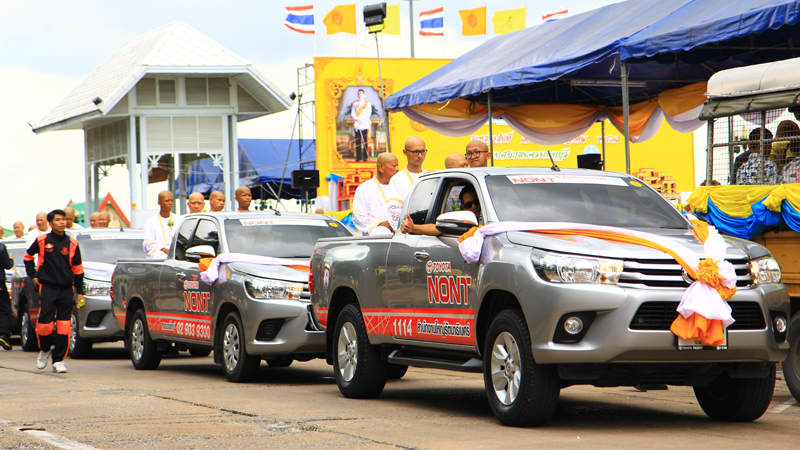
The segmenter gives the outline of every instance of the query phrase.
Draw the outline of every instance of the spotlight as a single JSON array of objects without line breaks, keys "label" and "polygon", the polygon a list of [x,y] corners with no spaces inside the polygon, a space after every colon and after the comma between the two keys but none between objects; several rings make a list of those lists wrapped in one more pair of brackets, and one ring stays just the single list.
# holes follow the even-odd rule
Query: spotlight
[{"label": "spotlight", "polygon": [[99,105],[103,100],[99,97],[95,97],[92,101],[95,105]]},{"label": "spotlight", "polygon": [[297,94],[296,96],[295,92],[291,92],[289,95],[289,98],[293,101],[297,98]]},{"label": "spotlight", "polygon": [[365,6],[363,9],[363,16],[364,22],[367,27],[369,33],[376,33],[382,31],[384,28],[384,20],[387,14],[386,7],[386,2],[377,4]]}]

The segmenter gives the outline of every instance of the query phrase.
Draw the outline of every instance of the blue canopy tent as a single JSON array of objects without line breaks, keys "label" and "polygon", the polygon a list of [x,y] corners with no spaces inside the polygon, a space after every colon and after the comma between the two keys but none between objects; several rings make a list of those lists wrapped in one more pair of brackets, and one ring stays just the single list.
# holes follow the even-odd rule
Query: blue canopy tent
[{"label": "blue canopy tent", "polygon": [[797,53],[792,39],[800,35],[800,1],[768,0],[630,0],[505,35],[497,36],[386,99],[386,109],[396,110],[429,103],[441,103],[460,98],[491,107],[545,104],[569,104],[623,106],[627,138],[628,105],[656,97],[663,91],[705,81],[716,72],[724,69],[791,58]]},{"label": "blue canopy tent", "polygon": [[[239,139],[239,185],[250,187],[254,199],[276,199],[279,191],[281,199],[299,199],[304,196],[300,189],[291,189],[291,172],[300,169],[300,149],[298,140],[280,139]],[[223,191],[222,170],[216,166],[211,158],[194,161],[190,166],[187,181],[187,193],[201,192],[206,196],[215,190]],[[315,154],[315,141],[304,140],[303,153],[309,152]],[[316,195],[316,189],[308,190],[308,196],[313,199]],[[309,167],[305,163],[303,169],[313,169],[313,166]]]}]

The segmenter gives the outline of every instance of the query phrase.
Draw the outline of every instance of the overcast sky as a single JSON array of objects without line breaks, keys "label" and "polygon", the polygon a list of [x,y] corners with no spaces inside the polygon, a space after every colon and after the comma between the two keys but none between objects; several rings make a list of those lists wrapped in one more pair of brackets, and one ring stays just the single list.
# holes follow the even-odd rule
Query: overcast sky
[{"label": "overcast sky", "polygon": [[[9,229],[15,220],[22,220],[26,226],[32,223],[36,212],[65,206],[69,200],[84,201],[83,131],[55,131],[36,136],[31,131],[27,122],[40,120],[81,81],[121,46],[137,37],[174,20],[181,20],[250,62],[287,94],[296,90],[296,69],[313,58],[316,45],[316,56],[375,57],[374,43],[359,24],[359,35],[326,35],[322,19],[331,8],[346,1],[314,1],[317,32],[315,37],[294,32],[283,26],[286,6],[306,5],[304,1],[238,0],[225,2],[198,0],[141,0],[134,2],[87,0],[64,1],[45,0],[36,2],[0,1],[0,161],[2,172],[0,182],[5,195],[0,196],[0,224]],[[420,0],[414,2],[414,13],[444,5],[445,38],[416,36],[416,57],[456,58],[494,35],[462,37],[458,10],[488,5],[489,22],[493,11],[527,6],[527,27],[540,24],[542,15],[569,8],[571,15],[616,2],[607,0],[523,1]],[[239,136],[243,138],[288,138],[294,118],[294,110],[239,124]],[[401,2],[403,36],[381,36],[382,55],[390,57],[409,57],[408,1]],[[117,168],[101,184],[101,196],[110,191],[121,205],[129,205],[126,169]],[[358,14],[365,5],[375,3],[358,1]]]}]

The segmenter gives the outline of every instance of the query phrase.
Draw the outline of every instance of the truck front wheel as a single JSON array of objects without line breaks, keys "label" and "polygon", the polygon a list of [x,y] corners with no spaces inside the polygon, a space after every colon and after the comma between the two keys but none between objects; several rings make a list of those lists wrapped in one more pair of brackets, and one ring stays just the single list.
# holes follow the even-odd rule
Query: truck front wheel
[{"label": "truck front wheel", "polygon": [[223,370],[228,380],[232,382],[247,382],[253,379],[258,372],[261,360],[259,357],[249,355],[246,350],[244,330],[241,319],[238,313],[234,311],[228,314],[224,322],[223,327],[222,336]]},{"label": "truck front wheel", "polygon": [[770,368],[769,376],[762,378],[732,379],[725,372],[707,386],[695,386],[694,391],[698,402],[705,413],[713,420],[731,422],[748,422],[760,418],[766,411],[772,399],[776,377],[774,363]]},{"label": "truck front wheel", "polygon": [[73,359],[83,359],[88,358],[91,354],[93,343],[92,339],[83,338],[80,336],[77,312],[77,308],[73,312],[71,319],[71,326],[69,346],[69,356]]},{"label": "truck front wheel", "polygon": [[143,309],[138,309],[134,314],[129,333],[129,337],[131,357],[133,365],[136,370],[153,370],[157,368],[161,362],[162,354],[157,349],[156,343],[150,336],[147,324],[145,313]]},{"label": "truck front wheel", "polygon": [[39,346],[34,324],[33,324],[27,303],[23,308],[21,313],[20,336],[21,344],[23,351],[28,352],[39,351]]},{"label": "truck front wheel", "polygon": [[560,382],[555,366],[536,365],[532,355],[530,339],[523,313],[517,309],[503,311],[496,316],[489,329],[484,349],[484,377],[485,387],[490,405],[495,415],[502,424],[510,426],[530,426],[542,424],[551,418],[555,411],[560,391]]},{"label": "truck front wheel", "polygon": [[790,345],[790,350],[788,355],[782,364],[786,385],[796,400],[800,402],[800,314],[795,314],[790,323],[788,328],[787,341]]},{"label": "truck front wheel", "polygon": [[385,386],[389,370],[388,363],[381,358],[380,348],[369,343],[363,317],[357,305],[351,303],[344,307],[338,317],[333,343],[335,353],[333,362],[336,381],[340,391],[346,398],[373,398],[378,396]]}]

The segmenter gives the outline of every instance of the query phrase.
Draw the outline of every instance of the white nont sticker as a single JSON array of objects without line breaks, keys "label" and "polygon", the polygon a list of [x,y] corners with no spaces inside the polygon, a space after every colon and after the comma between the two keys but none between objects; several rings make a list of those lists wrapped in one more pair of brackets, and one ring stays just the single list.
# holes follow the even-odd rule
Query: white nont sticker
[{"label": "white nont sticker", "polygon": [[254,226],[277,225],[290,225],[313,226],[317,226],[326,227],[327,225],[326,221],[322,220],[306,219],[284,218],[272,218],[268,219],[238,219],[243,226]]}]

